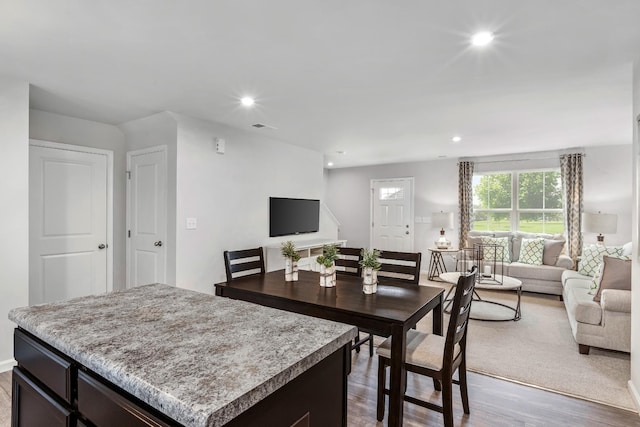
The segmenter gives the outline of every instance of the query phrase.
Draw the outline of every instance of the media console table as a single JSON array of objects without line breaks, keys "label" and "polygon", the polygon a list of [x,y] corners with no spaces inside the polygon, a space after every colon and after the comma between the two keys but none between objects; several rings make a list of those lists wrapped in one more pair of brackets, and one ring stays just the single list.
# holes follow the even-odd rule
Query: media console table
[{"label": "media console table", "polygon": [[[298,262],[298,270],[318,271],[318,267],[315,259],[322,254],[322,249],[323,245],[328,245],[332,244],[341,247],[346,246],[347,240],[335,239],[315,239],[311,240],[306,240],[294,241],[295,246],[301,258]],[[285,267],[285,262],[284,258],[281,254],[281,243],[265,246],[266,268],[267,272],[284,269]]]}]

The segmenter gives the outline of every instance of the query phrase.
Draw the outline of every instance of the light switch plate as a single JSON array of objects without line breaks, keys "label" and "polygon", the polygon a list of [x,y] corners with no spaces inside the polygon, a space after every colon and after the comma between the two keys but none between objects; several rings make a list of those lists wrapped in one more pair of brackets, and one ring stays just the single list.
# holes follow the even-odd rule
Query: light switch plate
[{"label": "light switch plate", "polygon": [[193,229],[197,229],[197,218],[186,218],[186,229],[193,230]]}]

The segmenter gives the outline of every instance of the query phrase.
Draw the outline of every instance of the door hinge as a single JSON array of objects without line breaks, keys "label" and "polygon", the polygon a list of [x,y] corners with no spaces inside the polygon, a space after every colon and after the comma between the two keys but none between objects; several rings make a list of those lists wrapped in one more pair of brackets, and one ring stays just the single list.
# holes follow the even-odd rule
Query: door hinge
[{"label": "door hinge", "polygon": [[131,171],[126,171],[127,176],[127,180],[128,178],[130,181],[131,177]]},{"label": "door hinge", "polygon": [[128,230],[128,236],[126,237],[130,238],[131,236],[131,230]]}]

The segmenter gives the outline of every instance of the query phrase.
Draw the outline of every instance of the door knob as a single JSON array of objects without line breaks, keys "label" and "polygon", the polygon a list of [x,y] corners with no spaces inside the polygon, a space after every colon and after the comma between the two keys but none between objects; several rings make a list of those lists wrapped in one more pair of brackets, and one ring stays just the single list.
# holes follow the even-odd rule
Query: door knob
[{"label": "door knob", "polygon": [[106,247],[106,245],[101,243],[101,244],[98,245],[98,249],[105,249]]},{"label": "door knob", "polygon": [[161,247],[162,245],[162,241],[156,241],[154,244],[154,246]]},{"label": "door knob", "polygon": [[411,233],[408,231],[406,231],[405,234],[408,235]]}]

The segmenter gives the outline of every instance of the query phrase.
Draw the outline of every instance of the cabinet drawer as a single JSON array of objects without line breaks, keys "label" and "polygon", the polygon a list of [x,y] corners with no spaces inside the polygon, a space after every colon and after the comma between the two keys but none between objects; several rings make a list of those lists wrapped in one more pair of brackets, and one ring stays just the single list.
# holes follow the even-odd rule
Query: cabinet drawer
[{"label": "cabinet drawer", "polygon": [[164,420],[144,408],[111,388],[84,371],[78,371],[78,397],[77,404],[78,412],[85,418],[98,427],[105,426],[125,426],[129,427],[150,426],[166,426],[179,425],[168,420]]},{"label": "cabinet drawer", "polygon": [[69,427],[74,426],[74,417],[69,409],[61,405],[43,390],[18,367],[13,367],[12,381],[13,405],[11,417],[12,417],[12,427],[28,426],[36,426]]},{"label": "cabinet drawer", "polygon": [[19,366],[26,370],[65,401],[71,403],[73,398],[72,393],[72,376],[74,367],[70,361],[55,353],[44,344],[40,342],[35,338],[16,328],[14,335],[14,356]]}]

